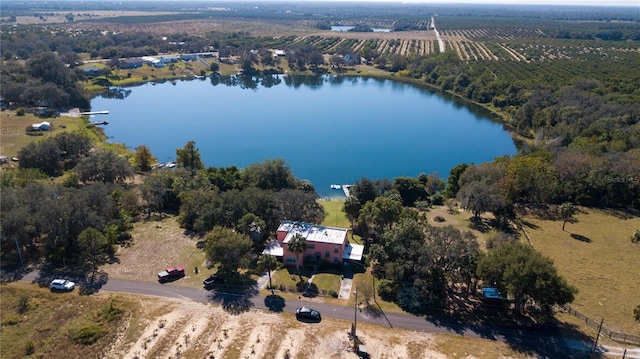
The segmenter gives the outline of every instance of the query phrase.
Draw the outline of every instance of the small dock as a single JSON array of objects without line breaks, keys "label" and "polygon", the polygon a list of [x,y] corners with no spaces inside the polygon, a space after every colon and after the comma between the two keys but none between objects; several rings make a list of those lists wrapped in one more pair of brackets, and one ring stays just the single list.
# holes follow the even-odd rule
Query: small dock
[{"label": "small dock", "polygon": [[344,193],[345,197],[349,197],[350,193],[350,190],[348,189],[354,185],[346,185],[332,184],[330,187],[331,189],[336,190],[342,190]]},{"label": "small dock", "polygon": [[78,114],[83,115],[104,115],[109,114],[109,111],[107,110],[103,111],[99,111],[85,112],[81,112]]}]

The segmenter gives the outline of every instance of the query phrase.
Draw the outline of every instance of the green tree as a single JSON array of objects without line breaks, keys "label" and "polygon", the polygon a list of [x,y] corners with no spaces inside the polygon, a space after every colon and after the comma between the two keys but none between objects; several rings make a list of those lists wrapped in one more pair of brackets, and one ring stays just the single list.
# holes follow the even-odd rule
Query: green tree
[{"label": "green tree", "polygon": [[32,142],[28,144],[20,150],[18,151],[19,167],[25,169],[31,168],[40,170],[50,176],[56,176],[61,174],[63,168],[61,158],[62,152],[54,141],[47,140],[37,144]]},{"label": "green tree", "polygon": [[447,183],[445,191],[445,196],[448,198],[455,198],[460,188],[459,183],[460,176],[464,173],[468,166],[465,162],[452,168],[449,175],[447,179]]},{"label": "green tree", "polygon": [[243,215],[238,222],[236,229],[241,233],[247,235],[253,239],[256,239],[252,236],[256,235],[261,237],[264,233],[266,228],[266,222],[254,214],[249,212]]},{"label": "green tree", "polygon": [[358,218],[359,214],[362,207],[362,205],[356,197],[351,194],[344,202],[343,207],[343,211],[346,215],[347,219],[348,219],[353,230],[354,223]]},{"label": "green tree", "polygon": [[108,238],[101,233],[101,232],[94,228],[88,228],[82,231],[78,237],[78,243],[83,259],[91,268],[93,276],[97,270],[97,266],[101,263],[108,250],[109,244]]},{"label": "green tree", "polygon": [[250,264],[254,259],[255,255],[252,250],[252,241],[246,236],[224,227],[215,227],[206,238],[205,249],[206,256],[210,263],[219,263],[219,272],[224,273],[234,273],[240,268],[248,268]]},{"label": "green tree", "polygon": [[571,203],[567,202],[564,202],[558,209],[558,217],[563,221],[562,230],[565,231],[565,226],[568,221],[572,220],[573,216],[574,212],[575,214],[576,208]]},{"label": "green tree", "polygon": [[374,182],[367,178],[364,177],[359,180],[351,187],[350,191],[350,195],[358,199],[358,200],[363,207],[366,202],[372,201],[379,195]]},{"label": "green tree", "polygon": [[416,178],[406,177],[398,177],[394,179],[394,189],[396,189],[400,195],[402,199],[402,204],[405,206],[413,206],[417,200],[424,200],[428,198],[428,194],[424,185],[420,180]]},{"label": "green tree", "polygon": [[634,243],[639,243],[640,241],[640,229],[639,229],[635,231],[631,237],[631,241]]},{"label": "green tree", "polygon": [[299,254],[304,253],[307,248],[307,243],[306,238],[299,233],[295,233],[292,237],[287,244],[288,250],[296,254],[296,270],[299,275],[301,280],[302,280],[299,270]]},{"label": "green tree", "polygon": [[482,213],[487,211],[496,212],[508,205],[501,193],[499,185],[504,176],[505,170],[503,165],[495,163],[487,163],[477,166],[469,166],[461,176],[458,182],[460,186],[457,196],[463,208],[472,212],[476,221]]},{"label": "green tree", "polygon": [[487,254],[481,257],[478,263],[477,274],[485,283],[495,286],[509,297],[515,299],[516,310],[521,311],[525,309],[524,304],[529,298],[533,300],[544,309],[548,309],[555,304],[561,305],[572,302],[577,291],[575,287],[568,284],[564,278],[559,275],[551,260],[535,250],[529,245],[519,242],[510,242],[489,250]]},{"label": "green tree", "polygon": [[278,216],[283,219],[292,219],[305,222],[320,224],[326,216],[324,208],[317,200],[317,195],[313,192],[307,192],[296,189],[285,189],[274,193],[274,199],[278,209]]},{"label": "green tree", "polygon": [[295,178],[288,164],[287,165],[283,159],[276,159],[272,160],[268,159],[261,163],[257,163],[247,166],[242,172],[242,177],[245,187],[257,187],[262,189],[278,191],[285,189],[295,188]]},{"label": "green tree", "polygon": [[204,167],[198,148],[197,149],[195,141],[190,141],[181,149],[176,149],[176,162],[179,167],[185,168],[193,171],[205,168]]},{"label": "green tree", "polygon": [[95,151],[91,152],[88,156],[82,159],[75,168],[77,174],[80,181],[84,182],[93,181],[98,181],[108,183],[124,182],[126,179],[134,176],[134,171],[129,162],[126,158],[120,156],[113,151],[105,149]]},{"label": "green tree", "polygon": [[149,148],[145,145],[141,145],[136,147],[133,156],[134,161],[136,168],[142,171],[146,172],[152,170],[152,165],[158,161],[152,154]]},{"label": "green tree", "polygon": [[558,187],[555,169],[551,165],[548,159],[549,155],[545,152],[539,152],[529,155],[513,157],[508,163],[506,169],[506,173],[500,184],[501,190],[511,202],[540,203],[544,203],[552,198]]},{"label": "green tree", "polygon": [[257,270],[262,273],[267,271],[269,279],[269,287],[271,291],[272,295],[274,295],[274,291],[272,283],[271,272],[277,268],[277,262],[275,257],[271,255],[267,254],[263,254],[259,256],[257,263]]},{"label": "green tree", "polygon": [[373,227],[380,233],[389,228],[399,219],[402,212],[402,204],[400,201],[384,196],[376,198],[373,202],[366,203],[360,212],[358,220],[359,222],[367,224],[369,227]]}]

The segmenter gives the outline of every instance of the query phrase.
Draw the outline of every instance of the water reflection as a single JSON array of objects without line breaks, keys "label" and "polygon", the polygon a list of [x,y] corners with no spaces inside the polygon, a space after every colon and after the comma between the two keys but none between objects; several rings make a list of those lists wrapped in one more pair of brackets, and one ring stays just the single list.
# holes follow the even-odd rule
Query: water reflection
[{"label": "water reflection", "polygon": [[175,150],[191,140],[195,141],[207,166],[222,167],[235,165],[241,168],[268,158],[284,158],[298,178],[310,180],[321,195],[333,195],[330,184],[352,182],[363,176],[376,179],[436,172],[445,177],[451,168],[463,162],[481,163],[502,155],[516,153],[513,142],[500,126],[488,120],[490,113],[450,95],[425,87],[419,87],[386,79],[329,75],[285,76],[278,74],[259,76],[258,75],[210,76],[204,81],[195,78],[180,80],[177,87],[168,82],[128,88],[115,88],[92,100],[92,107],[110,110],[109,125],[105,130],[111,141],[123,143],[133,148],[141,144],[147,145],[159,160],[175,158]]},{"label": "water reflection", "polygon": [[109,88],[100,94],[105,98],[110,99],[121,99],[121,100],[126,98],[131,94],[132,90],[123,88],[124,87],[113,87]]}]

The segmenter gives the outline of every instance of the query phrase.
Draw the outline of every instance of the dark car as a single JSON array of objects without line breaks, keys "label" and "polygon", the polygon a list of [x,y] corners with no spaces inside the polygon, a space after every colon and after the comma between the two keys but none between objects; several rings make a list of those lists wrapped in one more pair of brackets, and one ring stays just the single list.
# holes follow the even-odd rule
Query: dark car
[{"label": "dark car", "polygon": [[161,272],[158,273],[158,280],[162,282],[167,281],[173,280],[185,276],[185,271],[183,267],[170,267],[165,270]]},{"label": "dark car", "polygon": [[310,308],[306,307],[303,306],[296,309],[296,318],[300,320],[304,320],[319,321],[321,320],[321,316],[319,312]]},{"label": "dark car", "polygon": [[221,284],[225,282],[225,279],[220,276],[216,274],[213,274],[204,280],[203,279],[203,284],[205,288],[209,288],[212,287],[217,284]]}]

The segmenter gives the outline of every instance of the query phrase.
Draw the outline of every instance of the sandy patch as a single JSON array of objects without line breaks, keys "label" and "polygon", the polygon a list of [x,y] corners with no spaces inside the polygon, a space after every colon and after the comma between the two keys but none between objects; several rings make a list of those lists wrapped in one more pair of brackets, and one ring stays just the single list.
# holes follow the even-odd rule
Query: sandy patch
[{"label": "sandy patch", "polygon": [[[296,321],[293,315],[288,313],[270,313],[257,310],[252,310],[236,315],[225,312],[220,306],[189,301],[142,296],[134,296],[142,301],[142,317],[123,331],[106,358],[140,359],[145,358],[215,358],[240,358],[244,359],[273,358],[355,359],[357,355],[350,350],[351,342],[348,335],[350,324],[348,320],[324,319],[319,323],[307,323]],[[358,334],[371,358],[380,359],[417,358],[446,359],[447,355],[437,350],[438,345],[451,340],[449,336],[432,334],[365,323],[358,325]],[[491,347],[505,344],[480,341]],[[473,356],[467,355],[464,359],[478,359]],[[475,346],[480,343],[475,339]]]}]

